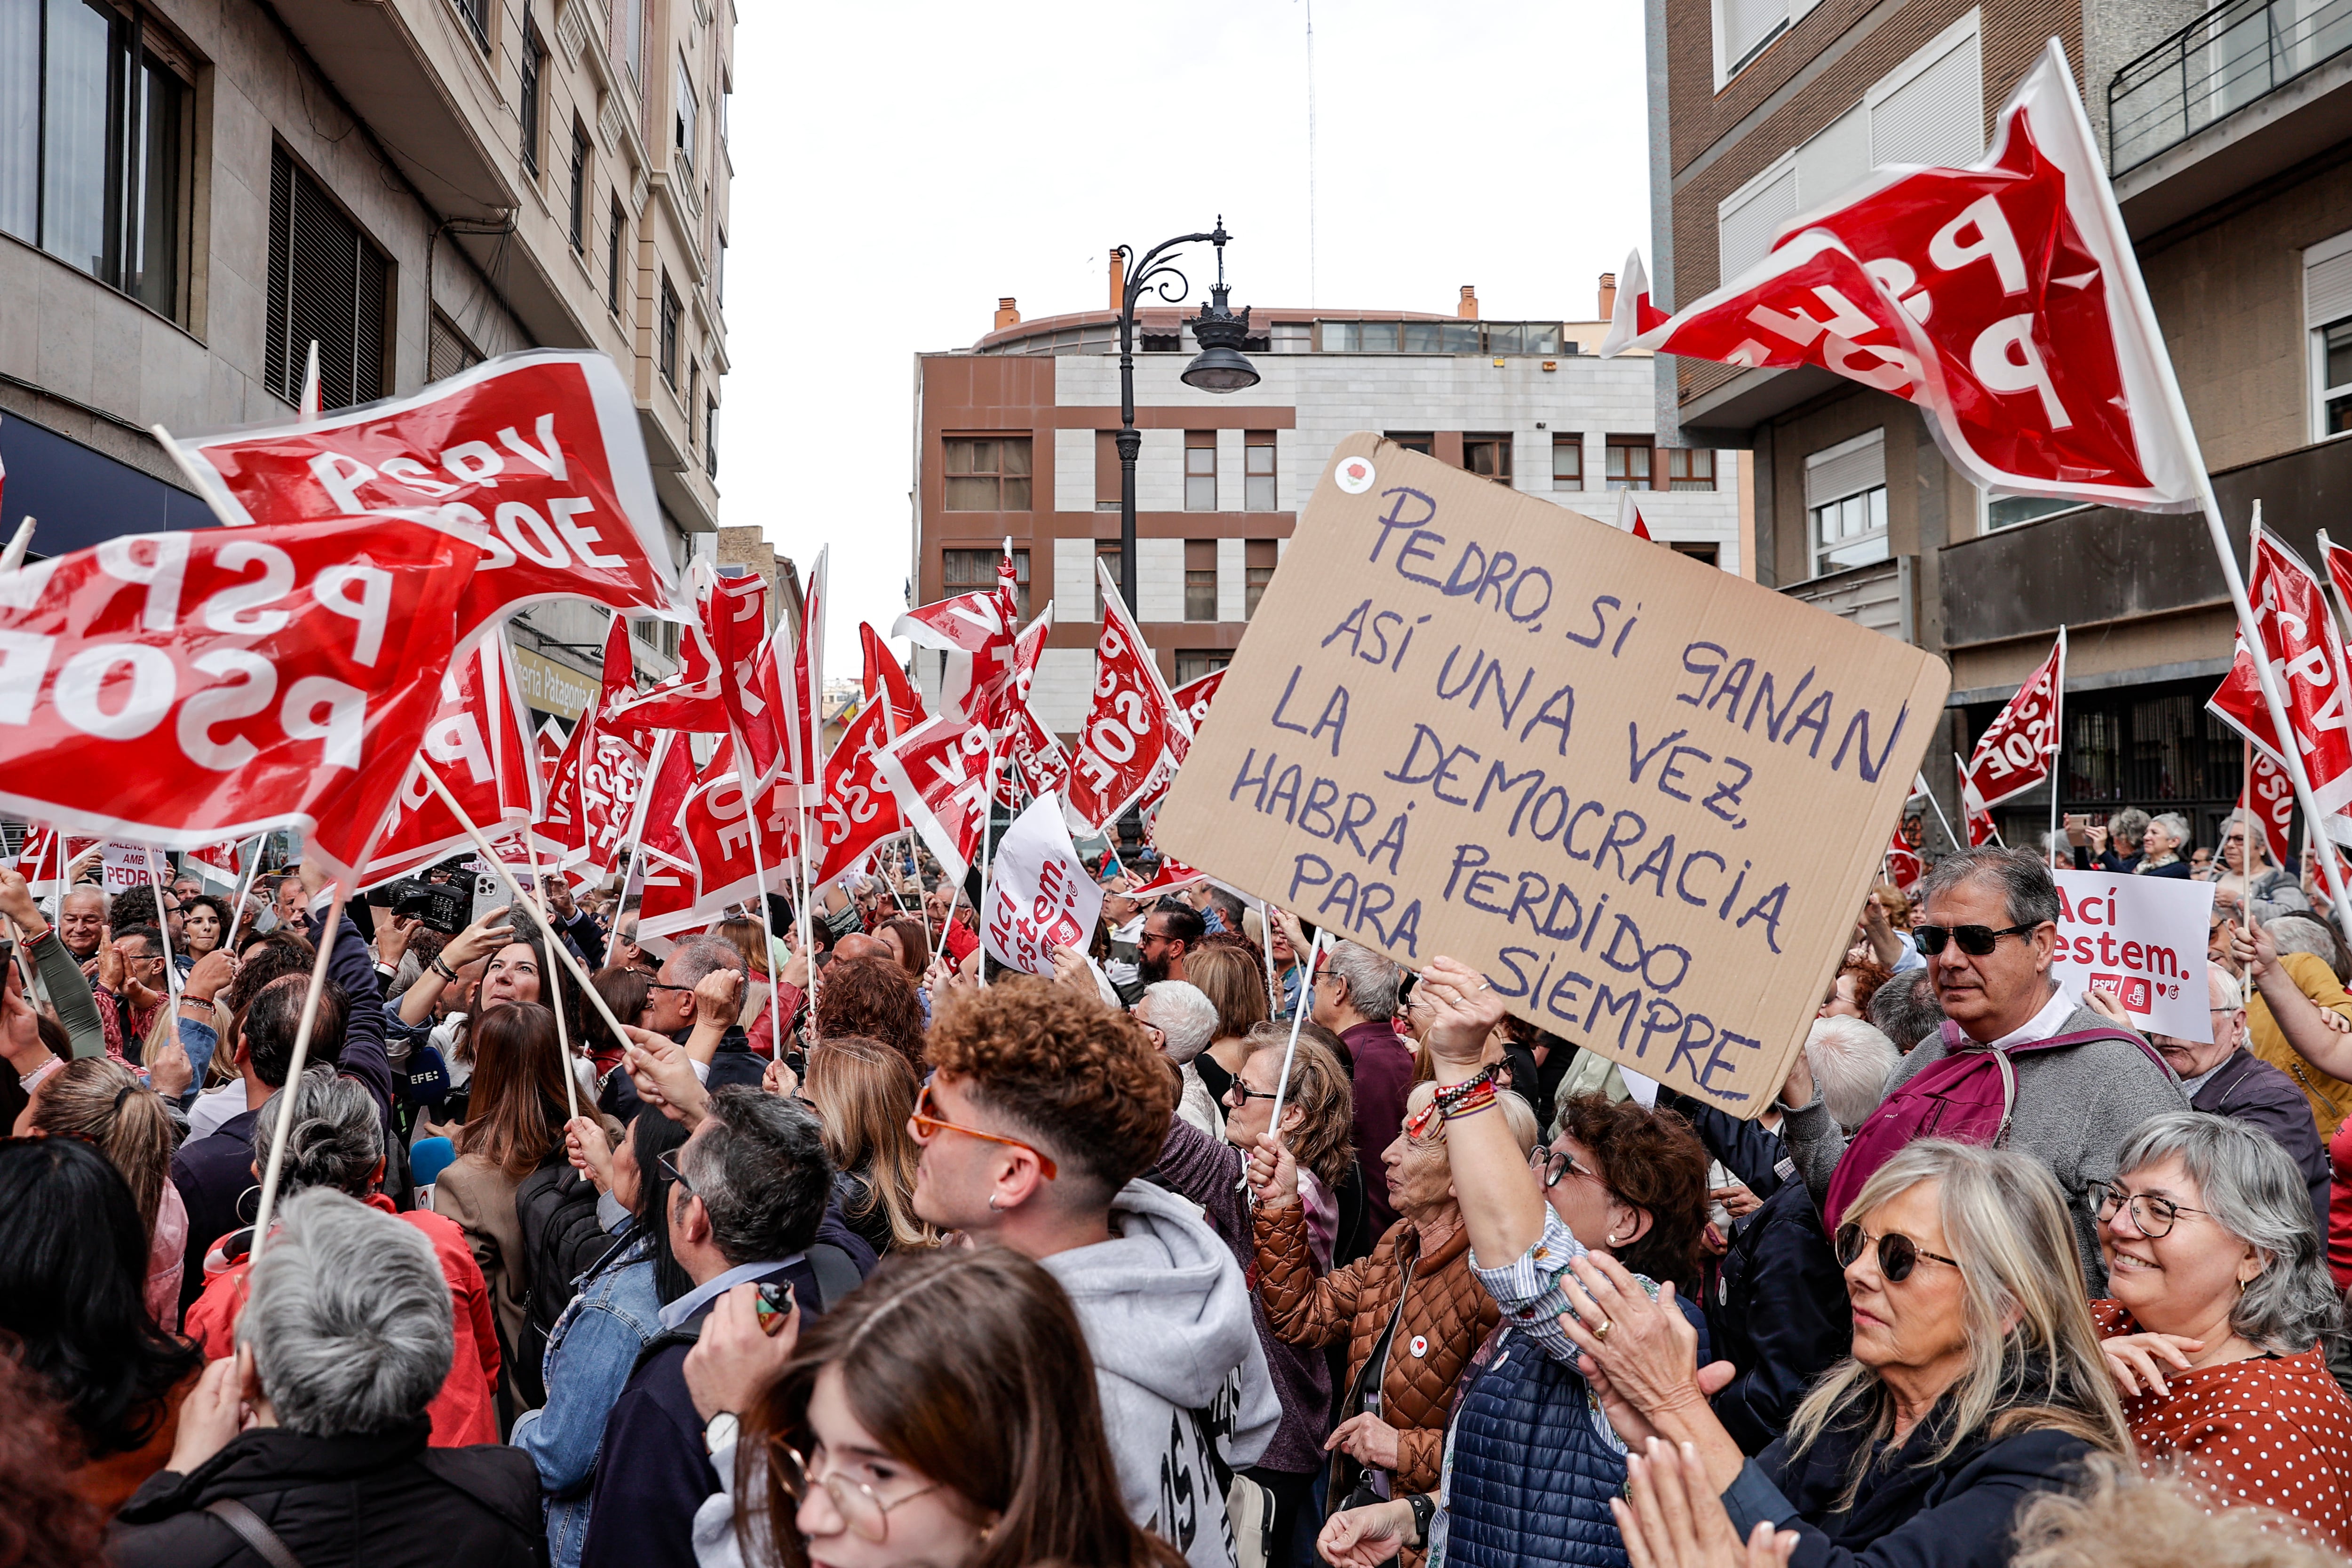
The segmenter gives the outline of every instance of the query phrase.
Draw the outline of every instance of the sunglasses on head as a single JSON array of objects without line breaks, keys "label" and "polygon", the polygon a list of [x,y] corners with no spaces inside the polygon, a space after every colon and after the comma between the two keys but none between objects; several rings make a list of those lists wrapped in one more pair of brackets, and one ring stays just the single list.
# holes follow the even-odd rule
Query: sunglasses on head
[{"label": "sunglasses on head", "polygon": [[1955,940],[1963,953],[1972,956],[1982,956],[1992,953],[2001,936],[2028,935],[2037,927],[2032,923],[1998,929],[1978,925],[1966,925],[1949,927],[1931,925],[1919,925],[1911,934],[1916,947],[1924,956],[1934,956],[1943,952],[1948,944]]},{"label": "sunglasses on head", "polygon": [[[1962,1267],[1954,1260],[1920,1249],[1911,1239],[1897,1232],[1874,1238],[1878,1265],[1885,1281],[1897,1285],[1909,1278],[1923,1258],[1958,1268]],[[1847,1222],[1840,1227],[1834,1238],[1834,1253],[1842,1268],[1852,1268],[1874,1239],[1858,1223]]]}]

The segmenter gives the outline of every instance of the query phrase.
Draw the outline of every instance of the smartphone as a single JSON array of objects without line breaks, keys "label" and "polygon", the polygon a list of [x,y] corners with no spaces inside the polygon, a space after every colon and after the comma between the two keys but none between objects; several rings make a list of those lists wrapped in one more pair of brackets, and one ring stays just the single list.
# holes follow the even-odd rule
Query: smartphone
[{"label": "smartphone", "polygon": [[794,1309],[793,1291],[789,1280],[773,1280],[759,1283],[756,1310],[759,1325],[763,1333],[772,1337],[782,1332]]}]

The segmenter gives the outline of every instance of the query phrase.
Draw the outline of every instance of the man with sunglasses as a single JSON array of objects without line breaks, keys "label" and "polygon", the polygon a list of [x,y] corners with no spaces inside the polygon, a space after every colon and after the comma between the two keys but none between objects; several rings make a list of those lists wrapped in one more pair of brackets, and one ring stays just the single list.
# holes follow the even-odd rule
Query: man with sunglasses
[{"label": "man with sunglasses", "polygon": [[[2051,975],[2061,904],[2048,869],[2032,852],[1986,847],[1963,851],[1938,863],[1921,885],[1922,914],[1911,935],[1928,967],[1948,1027],[1923,1039],[1895,1070],[1884,1104],[1861,1132],[1853,1157],[1843,1159],[1847,1140],[1818,1095],[1801,1054],[1784,1089],[1782,1137],[1832,1224],[1853,1191],[1896,1149],[1903,1129],[1923,1137],[1957,1127],[1952,1106],[1993,1105],[1992,1124],[2006,1127],[2000,1141],[2048,1166],[2066,1194],[2087,1281],[2095,1296],[2105,1290],[2092,1184],[2112,1179],[2122,1144],[2147,1117],[2185,1107],[2179,1080],[2140,1036],[2066,994]],[[2009,1074],[1983,1054],[2006,1055]]]},{"label": "man with sunglasses", "polygon": [[929,1032],[927,1055],[935,1071],[918,1100],[908,1128],[922,1148],[912,1201],[919,1217],[940,1228],[1013,1249],[1039,1261],[1068,1291],[1091,1350],[1107,1433],[1129,1516],[1175,1546],[1194,1568],[1231,1568],[1234,1552],[1220,1469],[1244,1470],[1264,1454],[1283,1416],[1255,1327],[1251,1292],[1233,1252],[1190,1202],[1141,1178],[1161,1154],[1177,1098],[1177,1077],[1139,1025],[1086,991],[1037,978],[1008,976],[941,1013]]}]

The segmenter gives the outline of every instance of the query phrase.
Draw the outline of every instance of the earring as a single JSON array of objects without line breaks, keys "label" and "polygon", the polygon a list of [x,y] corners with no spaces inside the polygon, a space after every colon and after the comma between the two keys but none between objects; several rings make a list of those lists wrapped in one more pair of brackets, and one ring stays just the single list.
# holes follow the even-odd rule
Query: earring
[{"label": "earring", "polygon": [[995,1195],[991,1195],[987,1202],[988,1208],[992,1212],[1000,1212],[1000,1206],[998,1198]]},{"label": "earring", "polygon": [[1616,1234],[1612,1231],[1606,1236],[1605,1244],[1613,1249],[1618,1245],[1619,1239]]}]

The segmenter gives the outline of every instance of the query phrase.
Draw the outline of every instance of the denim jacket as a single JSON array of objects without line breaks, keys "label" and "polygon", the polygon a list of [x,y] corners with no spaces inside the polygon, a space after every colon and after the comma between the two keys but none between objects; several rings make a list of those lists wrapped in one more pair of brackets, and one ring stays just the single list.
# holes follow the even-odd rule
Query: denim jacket
[{"label": "denim jacket", "polygon": [[554,1325],[543,1361],[548,1403],[518,1419],[509,1441],[530,1456],[540,1473],[551,1568],[578,1568],[590,1517],[591,1487],[607,1418],[644,1347],[661,1333],[651,1241],[625,1212],[610,1228],[617,1246],[581,1280],[578,1292]]}]

